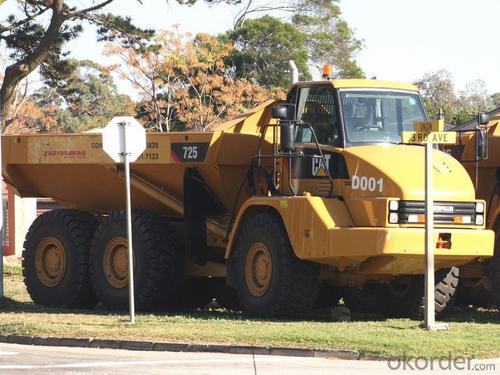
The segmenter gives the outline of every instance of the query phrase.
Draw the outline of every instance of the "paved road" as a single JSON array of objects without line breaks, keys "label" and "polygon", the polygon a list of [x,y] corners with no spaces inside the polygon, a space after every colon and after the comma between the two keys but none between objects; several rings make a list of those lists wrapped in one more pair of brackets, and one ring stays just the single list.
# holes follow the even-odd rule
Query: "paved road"
[{"label": "paved road", "polygon": [[[73,374],[79,373],[94,374],[135,374],[168,374],[193,375],[197,374],[238,375],[247,375],[264,374],[268,375],[317,374],[338,374],[373,375],[394,374],[398,372],[390,369],[386,361],[361,361],[275,356],[259,356],[211,353],[182,353],[133,351],[106,349],[75,348],[30,346],[10,344],[0,344],[0,374]],[[425,371],[409,371],[403,373],[434,374],[437,372]],[[486,362],[496,364],[496,369],[500,369],[500,360]],[[440,373],[450,374],[455,372],[448,370]],[[494,371],[485,371],[480,374],[496,373]],[[469,372],[478,375],[478,370]],[[467,371],[457,372],[463,374],[470,373]]]}]

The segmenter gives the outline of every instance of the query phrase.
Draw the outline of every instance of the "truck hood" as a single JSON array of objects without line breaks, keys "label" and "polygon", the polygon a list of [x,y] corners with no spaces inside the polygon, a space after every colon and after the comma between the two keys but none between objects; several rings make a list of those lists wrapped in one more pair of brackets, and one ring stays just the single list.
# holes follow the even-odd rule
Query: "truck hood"
[{"label": "truck hood", "polygon": [[[356,146],[345,149],[343,153],[347,165],[350,181],[346,184],[345,195],[349,198],[356,199],[366,197],[393,197],[405,200],[425,200],[425,148],[417,145],[400,145],[384,144],[382,145]],[[473,184],[468,174],[459,162],[449,155],[438,150],[433,150],[433,199],[437,201],[471,201],[475,199],[475,192]]]}]

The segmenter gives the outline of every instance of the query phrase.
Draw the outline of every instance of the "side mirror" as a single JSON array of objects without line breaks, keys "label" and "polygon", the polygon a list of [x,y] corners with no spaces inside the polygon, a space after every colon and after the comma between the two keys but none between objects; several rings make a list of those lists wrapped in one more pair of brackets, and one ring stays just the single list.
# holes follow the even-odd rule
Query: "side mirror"
[{"label": "side mirror", "polygon": [[283,153],[291,153],[295,151],[295,124],[291,121],[282,121],[280,124],[280,151]]},{"label": "side mirror", "polygon": [[490,119],[490,115],[485,113],[482,113],[478,115],[478,119],[479,125],[487,125]]},{"label": "side mirror", "polygon": [[282,120],[288,120],[289,118],[289,107],[287,106],[277,105],[279,106],[274,106],[272,109],[272,118],[276,118]]},{"label": "side mirror", "polygon": [[485,129],[479,129],[476,135],[476,154],[477,152],[476,159],[479,160],[484,160],[488,158],[488,135]]}]

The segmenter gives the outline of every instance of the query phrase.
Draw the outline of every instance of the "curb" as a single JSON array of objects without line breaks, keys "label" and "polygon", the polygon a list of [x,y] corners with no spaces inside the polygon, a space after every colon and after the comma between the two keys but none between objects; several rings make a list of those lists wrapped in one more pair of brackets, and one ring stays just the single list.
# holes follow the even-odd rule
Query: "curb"
[{"label": "curb", "polygon": [[361,354],[357,351],[353,350],[337,349],[318,349],[286,347],[264,347],[245,345],[184,343],[170,342],[133,341],[125,340],[89,339],[45,337],[14,335],[5,335],[0,337],[0,342],[5,343],[40,346],[57,346],[114,349],[152,351],[189,352],[204,352],[238,354],[267,355],[305,357],[313,357],[348,360],[383,360],[387,358],[366,354]]}]

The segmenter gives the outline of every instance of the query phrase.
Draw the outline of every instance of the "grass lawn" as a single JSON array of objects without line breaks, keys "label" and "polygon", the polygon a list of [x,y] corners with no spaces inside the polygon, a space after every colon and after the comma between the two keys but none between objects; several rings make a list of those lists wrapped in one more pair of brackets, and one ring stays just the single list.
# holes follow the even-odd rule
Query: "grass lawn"
[{"label": "grass lawn", "polygon": [[303,321],[261,320],[249,319],[240,314],[218,309],[180,313],[139,314],[135,325],[126,324],[128,318],[127,314],[117,314],[99,310],[79,310],[48,308],[33,304],[24,288],[20,267],[5,266],[5,298],[0,301],[0,335],[14,334],[39,336],[139,340],[163,342],[234,343],[264,346],[274,346],[345,349],[357,350],[362,353],[386,356],[424,356],[428,358],[452,355],[465,355],[480,358],[500,357],[500,315],[497,310],[456,309],[442,318],[450,324],[450,331],[427,332],[419,328],[419,322],[406,319],[387,319],[374,315],[353,315],[353,322],[328,322],[328,311],[319,311],[315,320]]}]

